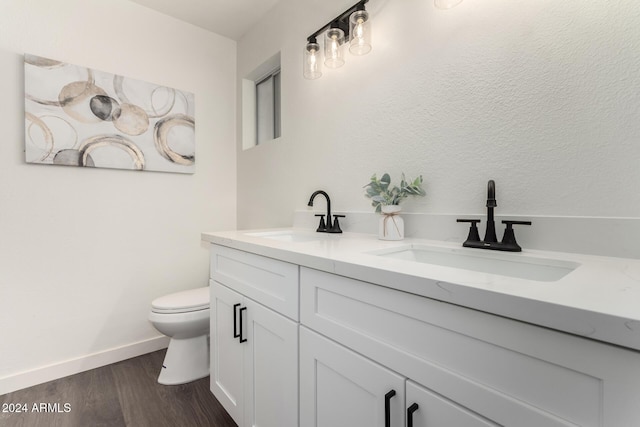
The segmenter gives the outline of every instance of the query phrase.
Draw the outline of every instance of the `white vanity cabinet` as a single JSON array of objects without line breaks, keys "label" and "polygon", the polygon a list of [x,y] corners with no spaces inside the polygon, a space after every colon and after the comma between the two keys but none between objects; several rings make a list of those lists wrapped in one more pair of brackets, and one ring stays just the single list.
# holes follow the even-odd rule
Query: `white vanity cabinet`
[{"label": "white vanity cabinet", "polygon": [[212,244],[211,253],[211,296],[210,367],[211,391],[239,426],[281,427],[298,426],[298,266],[272,259]]},{"label": "white vanity cabinet", "polygon": [[[301,267],[300,276],[300,315],[301,325],[300,352],[300,425],[307,426],[363,425],[384,427],[384,395],[392,386],[398,393],[391,401],[392,411],[390,426],[441,427],[511,426],[516,427],[578,426],[622,427],[640,426],[640,355],[636,352],[516,321],[328,273]],[[365,423],[341,424],[342,414],[350,420],[366,419]],[[387,378],[382,384],[369,386],[377,376]],[[410,418],[406,412],[414,404],[413,410]],[[395,405],[402,405],[400,414]],[[340,410],[332,412],[332,405]]]},{"label": "white vanity cabinet", "polygon": [[[339,267],[323,258],[276,247],[243,244],[239,237],[237,250],[224,246],[227,240],[211,246],[211,391],[241,427],[480,427],[495,426],[522,427],[640,427],[640,352],[401,291],[403,285],[392,280],[405,280],[403,274],[388,274],[383,286],[327,272]],[[570,331],[570,321],[584,334],[585,325],[598,317],[588,316],[568,306],[564,329]],[[362,278],[362,266],[352,270],[341,264],[339,271]],[[254,250],[269,257],[238,250]],[[296,262],[328,271],[298,266]],[[559,282],[540,286],[566,286]],[[496,291],[486,289],[486,298]],[[547,307],[541,304],[526,307]]]}]

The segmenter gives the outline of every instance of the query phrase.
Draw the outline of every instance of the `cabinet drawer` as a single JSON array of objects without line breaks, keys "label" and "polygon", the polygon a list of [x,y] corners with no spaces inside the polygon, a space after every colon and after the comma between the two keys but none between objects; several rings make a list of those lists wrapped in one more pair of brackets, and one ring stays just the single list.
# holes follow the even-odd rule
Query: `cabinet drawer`
[{"label": "cabinet drawer", "polygon": [[640,414],[633,403],[640,394],[640,361],[638,354],[589,340],[375,285],[302,267],[301,272],[301,323],[408,377],[451,400],[502,425],[523,427],[558,426],[617,426],[640,425]]},{"label": "cabinet drawer", "polygon": [[211,245],[210,274],[212,279],[231,288],[255,301],[260,303],[294,320],[299,320],[298,300],[299,290],[299,267],[293,264],[217,245]]}]

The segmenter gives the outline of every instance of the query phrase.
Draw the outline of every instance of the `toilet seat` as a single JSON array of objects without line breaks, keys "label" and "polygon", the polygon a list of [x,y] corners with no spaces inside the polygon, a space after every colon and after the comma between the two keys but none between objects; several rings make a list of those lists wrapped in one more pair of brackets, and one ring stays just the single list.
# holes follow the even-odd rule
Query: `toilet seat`
[{"label": "toilet seat", "polygon": [[156,313],[165,314],[186,313],[209,309],[209,301],[210,299],[209,286],[175,293],[160,297],[152,301],[151,306],[151,311]]}]

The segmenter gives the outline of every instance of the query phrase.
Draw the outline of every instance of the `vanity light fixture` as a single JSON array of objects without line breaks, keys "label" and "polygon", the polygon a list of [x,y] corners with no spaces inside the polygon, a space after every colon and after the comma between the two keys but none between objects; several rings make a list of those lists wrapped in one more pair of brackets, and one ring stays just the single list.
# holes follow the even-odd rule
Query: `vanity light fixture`
[{"label": "vanity light fixture", "polygon": [[320,51],[320,47],[315,37],[314,37],[309,40],[306,46],[304,55],[303,72],[305,79],[316,79],[322,76],[322,64]]},{"label": "vanity light fixture", "polygon": [[343,47],[348,40],[350,44],[349,51],[354,55],[363,55],[371,51],[371,29],[369,15],[365,9],[365,4],[370,0],[361,0],[308,37],[303,59],[303,76],[308,79],[316,79],[322,76],[322,61],[320,48],[317,39],[324,31],[324,65],[329,68],[338,68],[345,64],[343,53]]},{"label": "vanity light fixture", "polygon": [[343,30],[337,27],[332,27],[325,32],[324,47],[325,60],[324,63],[328,68],[338,68],[344,65],[345,61],[343,56],[342,47],[345,41],[345,34]]},{"label": "vanity light fixture", "polygon": [[360,56],[360,55],[364,55],[370,52],[372,48],[371,43],[371,35],[369,15],[363,6],[363,10],[357,10],[350,15],[349,21],[349,25],[351,37],[349,50],[352,54]]}]

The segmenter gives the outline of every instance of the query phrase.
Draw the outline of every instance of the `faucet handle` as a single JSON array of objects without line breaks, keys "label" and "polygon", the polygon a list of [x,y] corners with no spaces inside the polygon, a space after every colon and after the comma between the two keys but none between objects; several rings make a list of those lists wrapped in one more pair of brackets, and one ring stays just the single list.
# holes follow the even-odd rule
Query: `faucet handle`
[{"label": "faucet handle", "polygon": [[514,251],[521,251],[521,247],[517,244],[514,231],[513,229],[513,225],[530,225],[533,223],[530,221],[519,221],[503,220],[502,223],[506,225],[506,226],[501,244],[508,245],[513,247]]},{"label": "faucet handle", "polygon": [[335,214],[334,216],[333,214],[334,220],[333,224],[330,230],[327,231],[330,233],[342,233],[338,219],[339,218],[345,218],[345,215],[341,215]]},{"label": "faucet handle", "polygon": [[314,216],[319,217],[320,217],[320,220],[318,228],[317,227],[316,232],[327,232],[327,228],[325,222],[325,218],[324,220],[325,215],[323,214],[317,214]]},{"label": "faucet handle", "polygon": [[471,242],[479,242],[480,240],[479,234],[478,230],[477,225],[481,220],[477,219],[457,219],[456,222],[463,223],[470,223],[471,225],[469,231],[469,233],[467,239],[464,243]]},{"label": "faucet handle", "polygon": [[509,220],[508,220],[503,220],[502,223],[508,225],[506,226],[513,225],[532,225],[532,222],[530,221]]}]

